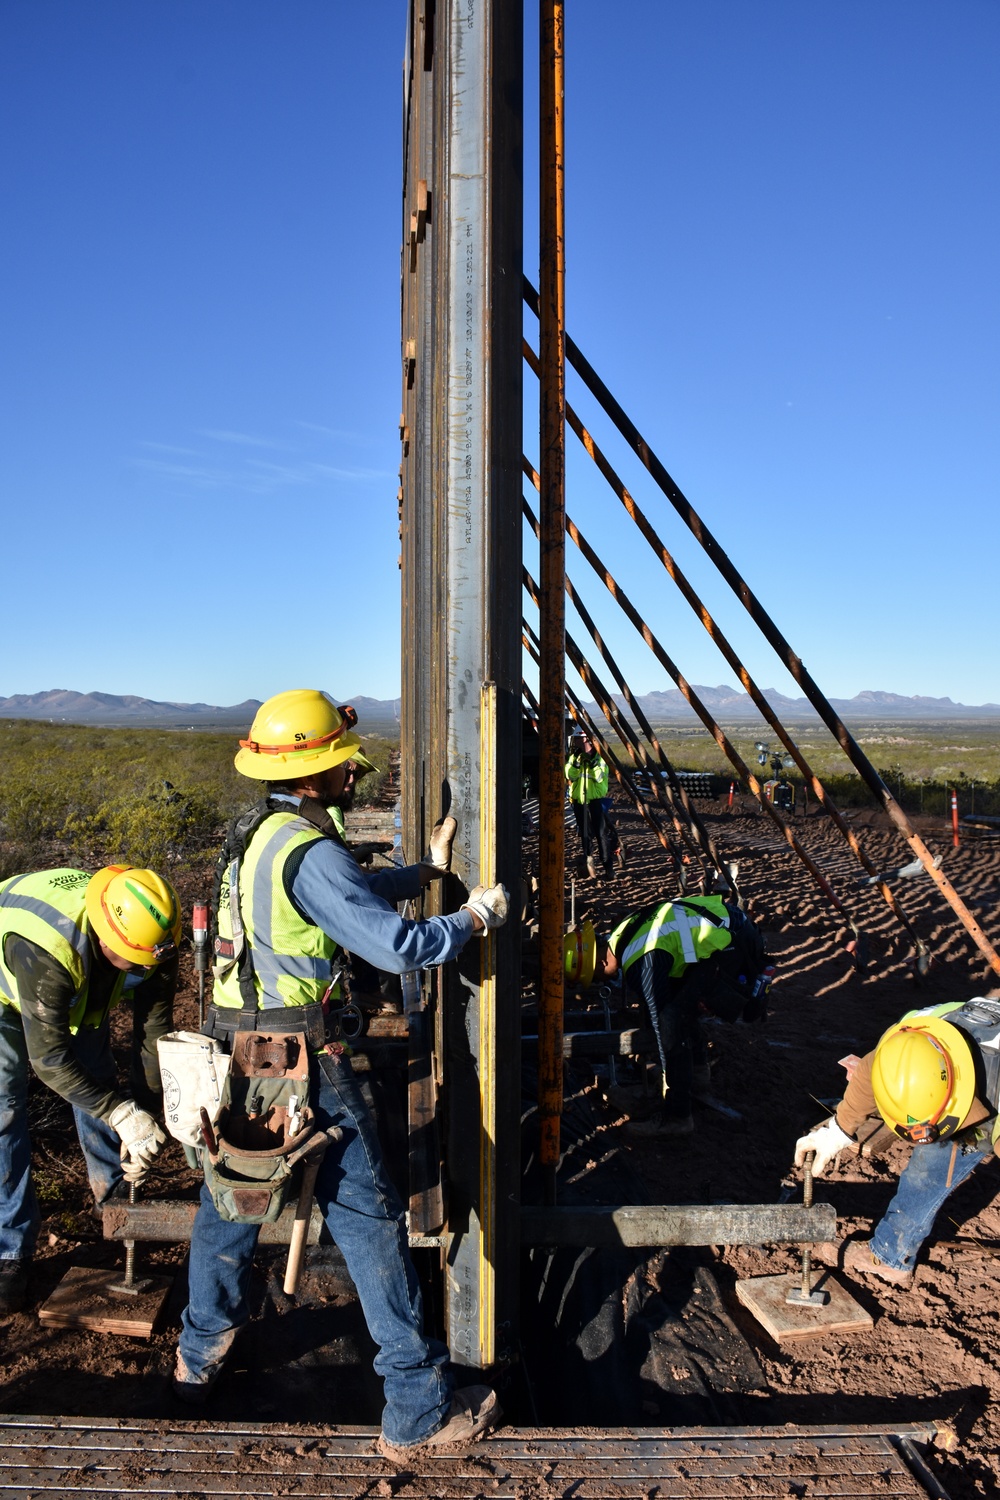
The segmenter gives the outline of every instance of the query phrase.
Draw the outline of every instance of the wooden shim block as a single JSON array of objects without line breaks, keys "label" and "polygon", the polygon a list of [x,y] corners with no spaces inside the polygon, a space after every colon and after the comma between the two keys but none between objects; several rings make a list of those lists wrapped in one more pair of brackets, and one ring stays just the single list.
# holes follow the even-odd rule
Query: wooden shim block
[{"label": "wooden shim block", "polygon": [[819,1243],[836,1239],[836,1212],[832,1204],[820,1204],[812,1206],[767,1204],[763,1205],[655,1205],[549,1208],[521,1205],[521,1243],[527,1245],[568,1245],[602,1247],[644,1247],[680,1245]]},{"label": "wooden shim block", "polygon": [[735,1285],[738,1299],[756,1318],[775,1341],[780,1344],[833,1334],[841,1335],[869,1331],[873,1326],[873,1319],[828,1272],[821,1272],[812,1282],[812,1290],[824,1290],[830,1295],[825,1306],[799,1306],[787,1303],[785,1299],[789,1291],[801,1285],[800,1272],[738,1280]]},{"label": "wooden shim block", "polygon": [[885,1154],[898,1138],[892,1130],[880,1120],[869,1120],[858,1130],[858,1154],[865,1159]]},{"label": "wooden shim block", "polygon": [[37,1312],[42,1325],[61,1328],[77,1328],[149,1338],[172,1286],[173,1278],[160,1276],[149,1278],[153,1284],[134,1295],[111,1292],[108,1287],[122,1279],[123,1271],[72,1267]]}]

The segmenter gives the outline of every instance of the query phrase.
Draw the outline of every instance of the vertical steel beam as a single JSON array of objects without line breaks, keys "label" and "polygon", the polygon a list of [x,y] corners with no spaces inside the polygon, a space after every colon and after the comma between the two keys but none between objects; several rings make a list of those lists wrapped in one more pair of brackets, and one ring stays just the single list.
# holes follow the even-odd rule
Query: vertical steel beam
[{"label": "vertical steel beam", "polygon": [[[520,867],[520,817],[521,85],[521,7],[497,0],[413,0],[407,110],[408,161],[403,230],[418,230],[415,253],[403,252],[404,386],[412,368],[414,386],[408,395],[409,452],[404,456],[403,562],[404,760],[403,840],[409,855],[421,847],[438,812],[449,809],[459,822],[451,878],[433,894],[443,910],[453,910],[472,885],[503,880],[516,894]],[[520,1074],[509,1062],[519,1056],[519,929],[514,920],[498,933],[473,943],[430,984],[443,1129],[446,1197],[444,1300],[448,1340],[456,1363],[499,1371],[516,1348],[518,1242]],[[417,202],[425,182],[426,213],[421,227]],[[422,328],[427,348],[406,347]]]},{"label": "vertical steel beam", "polygon": [[562,0],[540,0],[540,467],[540,622],[539,745],[539,934],[541,963],[538,1032],[539,1155],[546,1201],[554,1204],[563,1096],[562,1028],[564,986],[562,952],[565,874],[564,778],[565,522],[565,318],[564,185],[564,20]]}]

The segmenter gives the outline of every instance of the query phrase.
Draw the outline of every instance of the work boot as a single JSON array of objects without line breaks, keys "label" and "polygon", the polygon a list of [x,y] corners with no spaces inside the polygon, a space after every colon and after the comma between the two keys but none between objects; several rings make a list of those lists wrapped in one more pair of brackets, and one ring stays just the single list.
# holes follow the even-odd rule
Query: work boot
[{"label": "work boot", "polygon": [[240,1329],[233,1329],[219,1336],[215,1344],[221,1355],[215,1362],[206,1365],[200,1377],[189,1368],[179,1348],[176,1350],[174,1374],[171,1385],[173,1395],[190,1406],[203,1407],[210,1397],[226,1364]]},{"label": "work boot", "polygon": [[893,1267],[882,1261],[871,1249],[870,1241],[854,1241],[847,1246],[844,1256],[843,1267],[845,1271],[876,1276],[885,1281],[903,1289],[910,1289],[914,1279],[913,1271]]},{"label": "work boot", "polygon": [[381,1434],[377,1446],[382,1455],[395,1461],[405,1461],[417,1453],[448,1451],[465,1446],[482,1438],[486,1431],[498,1423],[502,1414],[496,1394],[488,1385],[472,1385],[459,1390],[454,1395],[447,1419],[439,1429],[428,1438],[418,1444],[402,1446],[393,1445]]},{"label": "work boot", "polygon": [[588,855],[586,863],[588,876],[593,879],[598,878],[600,870],[596,857],[593,855]]},{"label": "work boot", "polygon": [[30,1263],[28,1259],[0,1260],[0,1317],[10,1316],[22,1310],[25,1304]]},{"label": "work boot", "polygon": [[688,1136],[694,1133],[694,1117],[690,1115],[684,1117],[659,1115],[646,1120],[630,1121],[624,1128],[630,1136],[643,1139],[663,1139]]}]

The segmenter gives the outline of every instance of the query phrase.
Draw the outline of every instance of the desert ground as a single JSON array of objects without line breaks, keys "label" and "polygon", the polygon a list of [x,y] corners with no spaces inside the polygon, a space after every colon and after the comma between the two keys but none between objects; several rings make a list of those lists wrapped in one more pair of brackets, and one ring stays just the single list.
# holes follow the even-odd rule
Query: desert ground
[{"label": "desert ground", "polygon": [[[993,985],[989,970],[926,876],[897,882],[900,900],[936,959],[926,980],[916,982],[910,942],[827,820],[814,810],[794,820],[798,831],[867,936],[868,968],[859,973],[847,948],[850,932],[753,804],[738,801],[731,813],[722,802],[701,807],[723,856],[739,861],[740,889],[766,934],[778,970],[770,1017],[760,1027],[709,1025],[715,1095],[740,1117],[699,1106],[694,1137],[662,1144],[629,1140],[628,1115],[642,1113],[642,1098],[627,1091],[640,1075],[624,1063],[614,1090],[605,1067],[572,1071],[567,1084],[588,1123],[567,1133],[564,1177],[578,1178],[598,1169],[606,1192],[638,1183],[652,1203],[773,1203],[790,1171],[796,1137],[824,1116],[843,1088],[842,1056],[869,1050],[885,1027],[913,1006],[983,994]],[[949,1200],[922,1258],[912,1291],[838,1277],[874,1319],[872,1331],[778,1347],[738,1302],[732,1289],[737,1278],[791,1270],[799,1252],[783,1246],[660,1253],[649,1257],[642,1274],[649,1287],[669,1300],[679,1281],[717,1299],[735,1336],[725,1358],[712,1362],[693,1338],[663,1375],[663,1403],[656,1394],[631,1419],[637,1425],[669,1424],[685,1392],[695,1392],[724,1424],[904,1423],[930,1417],[951,1423],[960,1437],[957,1453],[931,1452],[928,1463],[954,1500],[998,1494],[996,1453],[1000,1450],[1000,1168],[992,1158]],[[67,1109],[38,1086],[30,1102],[44,1221],[28,1311],[4,1322],[0,1373],[0,1412],[179,1418],[167,1383],[185,1284],[180,1273],[161,1328],[150,1341],[39,1327],[35,1310],[71,1265],[121,1266],[121,1249],[100,1239]],[[367,1340],[343,1266],[328,1251],[314,1252],[298,1303],[280,1292],[281,1252],[261,1255],[253,1289],[255,1319],[219,1392],[211,1415],[247,1421],[377,1423],[380,1403]],[[621,873],[609,880],[576,879],[576,909],[605,927],[640,905],[675,889],[664,850],[635,812],[620,806],[617,816],[628,859]],[[817,1185],[817,1197],[836,1205],[840,1240],[866,1235],[889,1201],[907,1150],[901,1143],[884,1156],[848,1157]],[[990,935],[1000,938],[1000,840],[982,836],[954,851],[941,819],[926,819],[920,831]],[[912,856],[881,813],[853,813],[853,826],[879,869],[895,869]],[[149,1185],[150,1196],[193,1195],[198,1184],[172,1146]],[[184,1246],[139,1246],[141,1264],[183,1273]],[[193,1023],[197,997],[190,953],[184,951],[178,1022]],[[193,876],[183,876],[185,908],[202,890]],[[524,848],[528,874],[534,855],[530,836]],[[575,865],[576,848],[568,831],[568,862]],[[512,1420],[531,1423],[515,1401]]]}]

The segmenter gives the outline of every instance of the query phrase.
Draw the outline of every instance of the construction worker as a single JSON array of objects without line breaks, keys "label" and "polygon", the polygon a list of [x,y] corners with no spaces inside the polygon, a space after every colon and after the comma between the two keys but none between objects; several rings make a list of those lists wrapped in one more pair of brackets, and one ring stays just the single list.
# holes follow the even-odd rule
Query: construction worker
[{"label": "construction worker", "polygon": [[[451,960],[473,935],[502,925],[508,908],[505,888],[476,886],[458,912],[421,921],[405,920],[391,903],[417,896],[424,885],[448,872],[456,823],[450,818],[435,827],[429,855],[419,865],[364,873],[344,845],[332,812],[350,797],[356,768],[368,765],[349,716],[323,692],[302,689],[279,694],[262,704],[234,762],[242,774],[269,785],[263,801],[233,825],[220,864],[214,995],[205,1030],[225,1045],[246,1028],[303,1033],[312,1054],[309,1102],[319,1128],[339,1127],[342,1137],[327,1149],[316,1183],[316,1200],[353,1278],[370,1332],[380,1348],[374,1366],[385,1382],[381,1445],[388,1456],[470,1441],[498,1418],[496,1395],[485,1385],[454,1391],[446,1346],[423,1335],[421,1294],[409,1251],[403,1208],[385,1170],[376,1130],[340,1040],[336,1020],[338,954],[343,948],[388,972],[402,973]],[[183,1315],[173,1390],[184,1400],[202,1402],[212,1388],[240,1329],[249,1319],[246,1295],[259,1225],[222,1218],[206,1183],[192,1233],[188,1305]]]},{"label": "construction worker", "polygon": [[[77,869],[57,869],[12,877],[0,885],[0,1313],[12,1313],[24,1304],[30,1263],[39,1227],[39,1210],[32,1183],[27,1107],[28,1069],[71,1105],[97,1207],[112,1199],[123,1180],[139,1183],[167,1138],[154,1117],[161,1089],[155,1041],[171,1028],[181,921],[179,900],[170,883],[150,870],[114,865],[92,875]],[[129,1090],[119,1086],[111,1049],[109,1013],[127,991],[133,1006],[132,1059]]]},{"label": "construction worker", "polygon": [[862,1058],[849,1078],[846,1094],[833,1115],[796,1142],[795,1163],[802,1167],[809,1152],[814,1152],[813,1176],[821,1175],[853,1139],[863,1120],[877,1113],[896,1135],[914,1146],[890,1205],[869,1240],[848,1243],[843,1267],[907,1289],[913,1282],[916,1258],[945,1199],[995,1150],[1000,1129],[1000,999],[979,997],[968,1002],[944,1004],[909,1013],[885,1033],[872,1053]]},{"label": "construction worker", "polygon": [[568,935],[564,950],[566,973],[571,982],[586,983],[588,974],[609,980],[620,973],[627,987],[647,1006],[655,1032],[663,1076],[664,1098],[662,1109],[649,1120],[632,1123],[629,1128],[634,1135],[658,1137],[683,1136],[693,1133],[692,1091],[707,1092],[709,1085],[708,1059],[697,1018],[704,1012],[730,1021],[762,1019],[773,972],[768,965],[763,940],[756,926],[737,906],[712,895],[656,902],[623,920],[608,937],[600,937],[585,928]]},{"label": "construction worker", "polygon": [[568,757],[564,770],[588,874],[592,878],[596,878],[601,868],[607,875],[613,872],[616,863],[622,863],[623,857],[615,825],[609,811],[609,766],[600,755],[586,731],[576,730],[571,737]]}]

